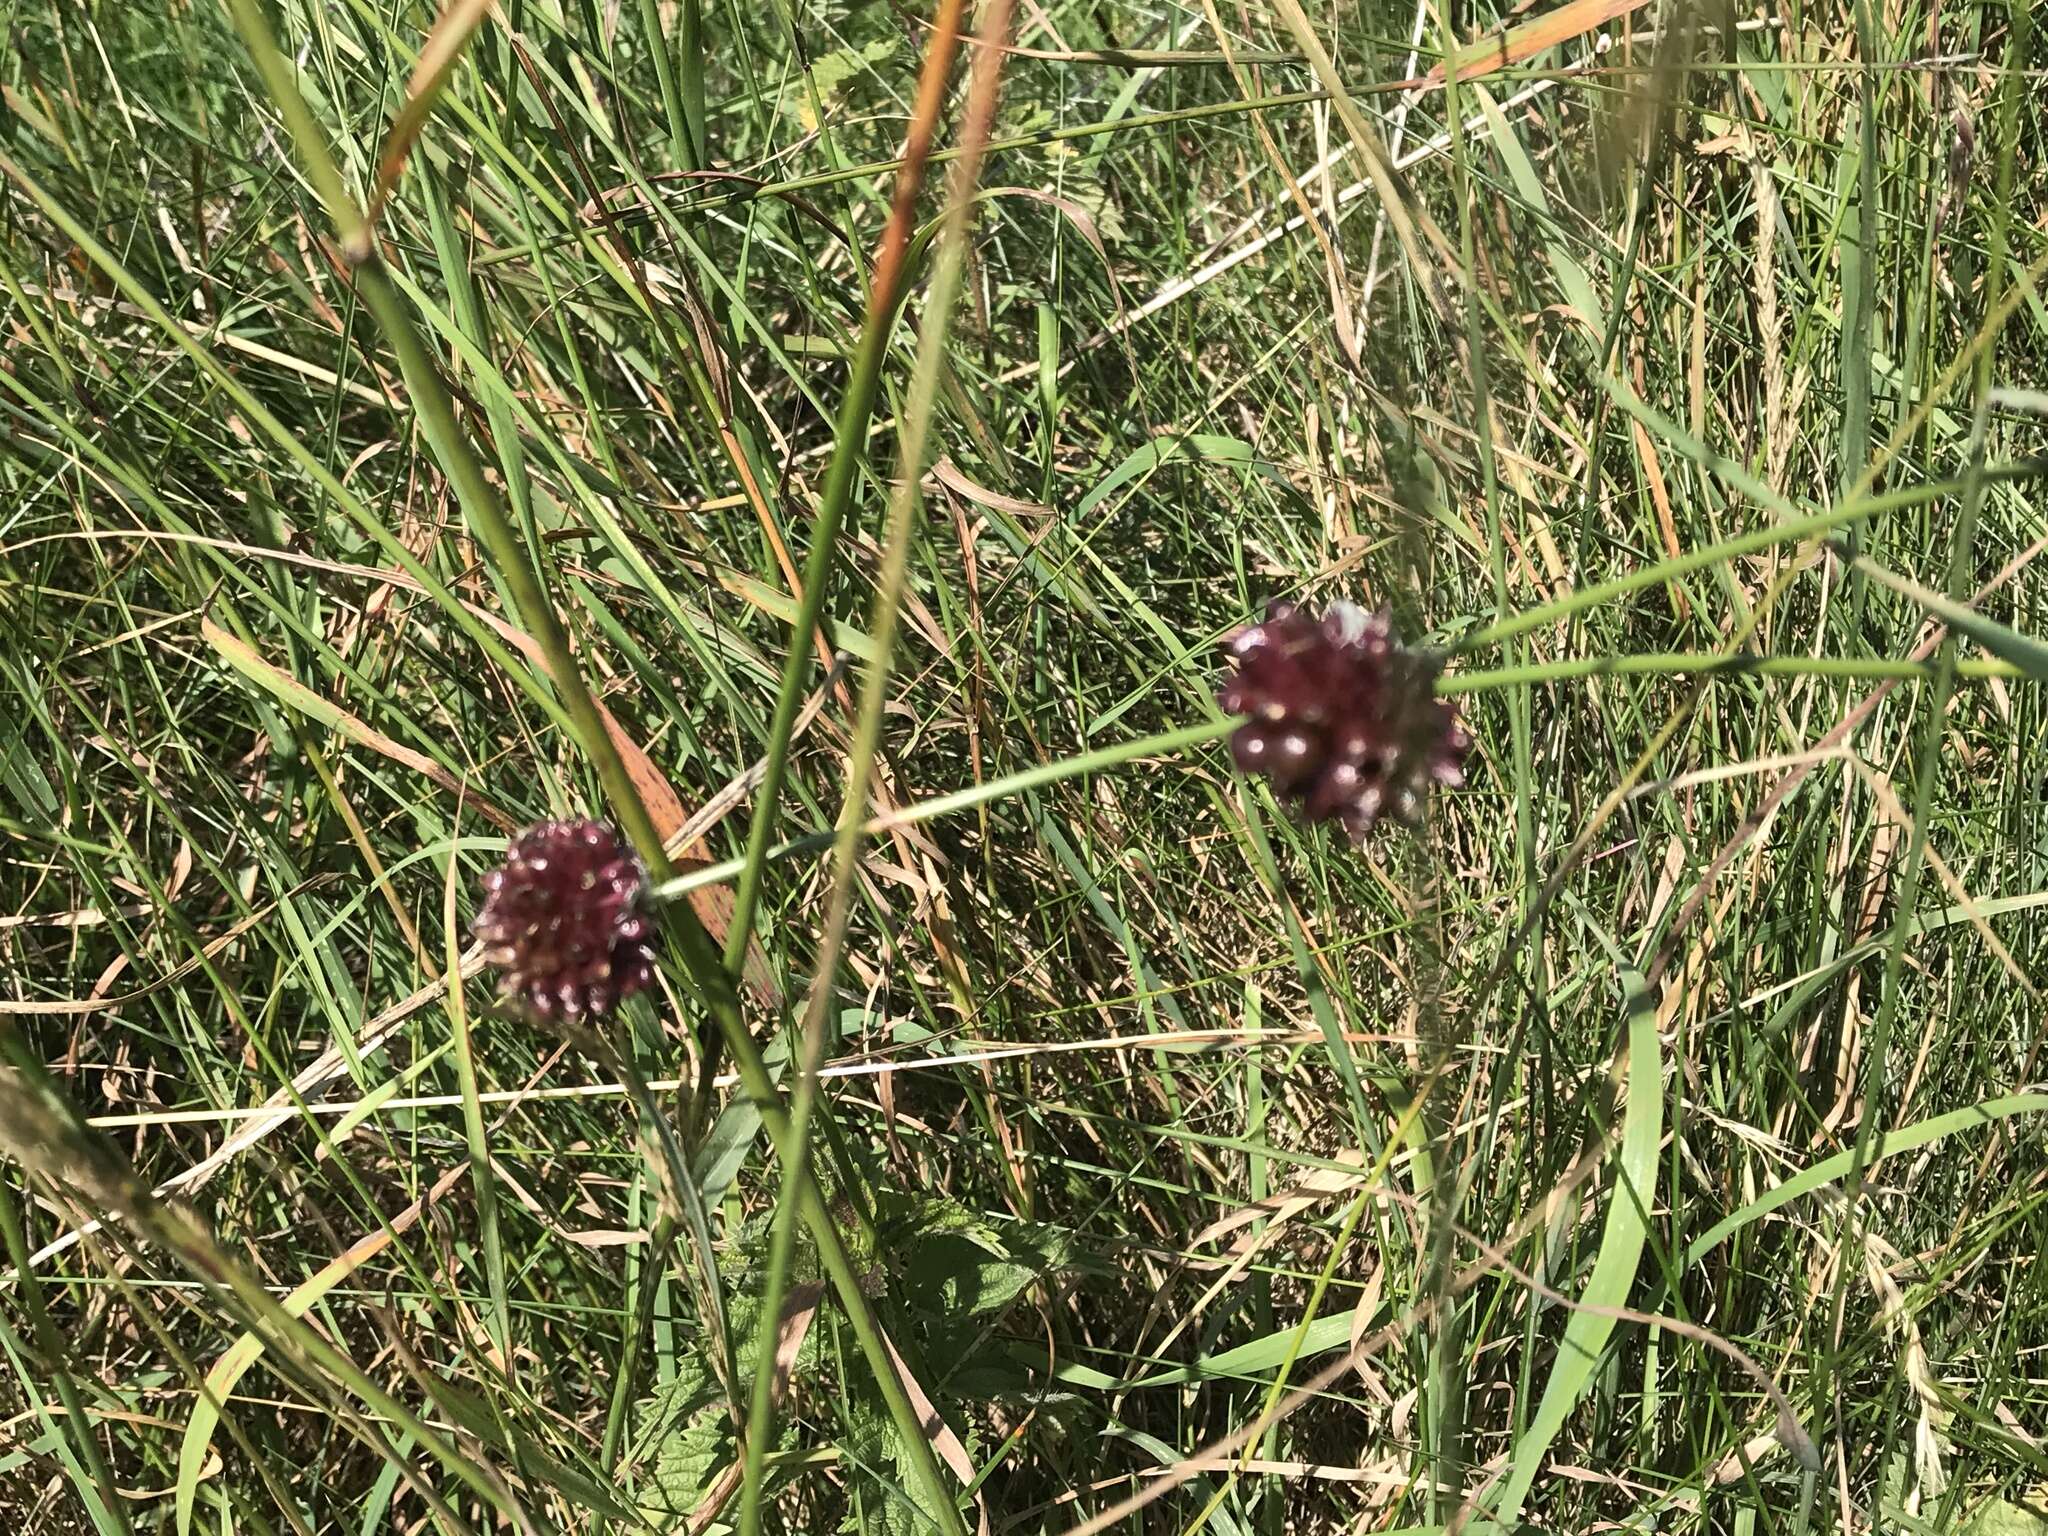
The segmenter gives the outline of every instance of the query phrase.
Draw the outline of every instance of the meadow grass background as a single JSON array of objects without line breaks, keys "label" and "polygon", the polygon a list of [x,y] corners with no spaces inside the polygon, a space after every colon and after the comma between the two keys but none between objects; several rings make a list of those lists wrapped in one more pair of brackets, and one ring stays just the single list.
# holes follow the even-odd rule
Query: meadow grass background
[{"label": "meadow grass background", "polygon": [[[1044,0],[1018,8],[954,305],[944,237],[914,249],[903,312],[876,328],[867,295],[933,20],[920,5],[500,0],[425,94],[411,84],[436,13],[418,0],[249,5],[0,2],[0,957],[9,1278],[0,1296],[0,1529],[40,1532],[700,1531],[763,1516],[768,1529],[1069,1531],[1148,1491],[1112,1530],[1335,1533],[1532,1522],[1559,1531],[2032,1530],[2045,1456],[2041,1079],[2042,611],[2043,78],[2026,16],[1989,3],[1464,7]],[[825,1055],[813,1162],[963,1513],[937,1510],[809,1238],[775,1256],[782,1168],[745,1093],[689,1101],[710,1029],[700,977],[676,957],[615,1033],[689,1161],[685,1220],[668,1222],[615,1063],[493,1008],[465,929],[508,828],[606,804],[546,682],[516,580],[472,510],[500,498],[686,872],[743,856],[790,647],[836,659],[803,681],[778,829],[737,999],[785,1086],[809,998]],[[1466,786],[1356,851],[1233,777],[1212,701],[1224,636],[1276,597],[1386,605],[1410,639],[1443,648],[1475,741]],[[868,814],[959,798],[867,840],[838,947],[824,844],[866,753],[857,712],[892,554],[906,563]],[[323,142],[359,206],[409,102],[432,107],[377,222],[389,315],[370,312],[302,153]],[[816,636],[790,633],[833,462],[852,473]],[[734,1413],[765,1353],[784,1399],[743,1518]],[[246,16],[266,16],[306,112],[295,126],[253,63]],[[1444,52],[1543,18],[1446,92]],[[968,133],[967,48],[935,115],[942,152]],[[686,898],[723,942],[734,883],[717,870]],[[760,1315],[770,1274],[788,1278],[781,1372]],[[880,368],[873,412],[843,413],[864,354]],[[920,227],[948,207],[945,159],[923,181]],[[446,424],[412,368],[432,358],[454,406]],[[908,478],[923,494],[893,540],[886,508]],[[305,1313],[292,1329],[224,1267]]]}]

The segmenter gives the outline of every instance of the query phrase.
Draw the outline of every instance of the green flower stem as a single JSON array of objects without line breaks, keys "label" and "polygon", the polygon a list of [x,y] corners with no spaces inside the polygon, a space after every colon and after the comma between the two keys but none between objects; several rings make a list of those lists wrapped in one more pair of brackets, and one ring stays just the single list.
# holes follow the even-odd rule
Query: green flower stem
[{"label": "green flower stem", "polygon": [[[1434,688],[1439,697],[1462,697],[1498,689],[1563,682],[1590,676],[1660,675],[1806,677],[1864,681],[1933,679],[1935,663],[1903,659],[1808,657],[1710,653],[1655,653],[1636,655],[1579,658],[1465,672],[1439,677]],[[1140,758],[1164,757],[1225,738],[1241,723],[1235,718],[1221,718],[1089,751],[906,806],[863,822],[858,831],[863,837],[948,816],[1070,778],[1110,770]],[[652,892],[655,900],[667,903],[704,887],[726,883],[744,875],[749,860],[733,857],[657,883]],[[2017,665],[1991,657],[1958,661],[1955,675],[1968,680],[2020,679],[2028,675]],[[768,849],[763,857],[770,863],[831,848],[835,836],[826,832],[787,840]]]},{"label": "green flower stem", "polygon": [[[795,725],[810,678],[810,645],[825,620],[825,593],[874,411],[890,334],[907,291],[916,204],[932,151],[933,131],[944,98],[964,0],[944,0],[934,19],[934,34],[921,70],[916,100],[886,224],[871,269],[863,329],[835,427],[833,454],[828,464],[798,594],[797,607],[771,722],[762,777],[757,789],[723,959],[730,973],[741,974],[759,905],[780,809]],[[701,1127],[719,1064],[717,1038],[705,1042],[692,1109],[692,1140]]]},{"label": "green flower stem", "polygon": [[[412,316],[373,255],[355,270],[357,287],[400,365],[415,411],[471,527],[499,574],[523,625],[539,646],[550,678],[567,707],[578,743],[597,773],[614,815],[656,882],[673,874],[661,838],[597,710],[554,608],[455,418],[450,393],[414,328]],[[780,1094],[747,1027],[731,975],[710,935],[687,902],[664,907],[666,930],[734,1058],[746,1092],[755,1101],[781,1153],[804,1161],[799,1187],[799,1212],[818,1246],[820,1261],[838,1292],[918,1478],[938,1510],[954,1511],[954,1500],[807,1159],[791,1139]],[[362,216],[348,197],[317,128],[255,0],[227,0],[245,43],[347,245],[374,250]],[[956,1512],[948,1532],[963,1531]],[[735,921],[733,936],[743,939],[744,927]]]},{"label": "green flower stem", "polygon": [[[996,93],[1002,55],[991,50],[1007,38],[1009,0],[993,0],[982,8],[983,50],[974,63],[962,136],[964,153],[954,169],[949,204],[926,297],[916,365],[904,411],[899,462],[884,535],[869,637],[872,657],[860,696],[834,848],[830,893],[812,986],[799,1033],[798,1078],[789,1113],[791,1154],[785,1160],[762,1294],[764,1319],[780,1317],[793,1260],[792,1178],[804,1165],[814,1113],[823,1120],[818,1078],[826,1050],[827,1021],[858,874],[862,823],[880,747],[895,645],[928,441],[975,200],[974,195]],[[764,1351],[757,1362],[741,1493],[739,1536],[760,1536],[766,1497],[766,1453],[774,1424],[776,1375],[772,1358]],[[939,7],[940,34],[927,57],[927,74],[945,70],[961,10],[956,2]],[[941,1490],[932,1506],[945,1530],[959,1527],[958,1511]],[[765,814],[757,814],[758,840],[750,837],[750,851],[761,856],[748,872],[756,875],[766,862]],[[791,657],[799,658],[809,633],[800,626],[792,636]],[[890,303],[878,271],[875,308]],[[892,265],[885,240],[883,267]]]},{"label": "green flower stem", "polygon": [[[912,805],[859,824],[858,835],[864,838],[893,828],[925,822],[1081,774],[1108,770],[1140,757],[1165,756],[1226,737],[1240,722],[1235,718],[1218,718],[1034,767]],[[699,888],[728,882],[743,875],[749,860],[734,857],[655,884],[652,895],[657,902],[669,902]],[[767,850],[763,858],[770,862],[831,847],[835,839],[829,832],[788,840]]]},{"label": "green flower stem", "polygon": [[[1567,619],[1644,588],[1661,585],[1688,574],[1782,545],[1792,544],[1897,510],[1969,493],[1968,479],[1947,479],[1875,495],[1858,495],[1803,517],[1787,517],[1741,535],[1648,565],[1631,573],[1573,591],[1560,598],[1520,612],[1461,638],[1453,649],[1465,653]],[[2034,477],[2042,471],[2041,462],[2030,460],[1985,471],[1981,479],[1999,481]]]},{"label": "green flower stem", "polygon": [[[1662,675],[1808,677],[1870,681],[1898,679],[1931,681],[1936,675],[1935,663],[1900,659],[1809,657],[1702,653],[1658,653],[1650,654],[1580,658],[1459,673],[1439,679],[1435,690],[1441,696],[1460,696],[1501,688],[1566,681],[1589,676]],[[2027,675],[2017,665],[1997,659],[1972,659],[1957,664],[1958,676],[1971,679],[2018,678]]]},{"label": "green flower stem", "polygon": [[931,156],[932,133],[956,44],[962,0],[943,0],[920,78],[915,110],[886,225],[873,265],[862,332],[834,430],[834,449],[825,474],[802,578],[803,584],[768,737],[768,751],[752,817],[725,955],[727,967],[737,974],[751,933],[786,774],[791,740],[810,674],[810,643],[820,624],[839,533],[849,507],[894,323],[907,288],[916,200]]},{"label": "green flower stem", "polygon": [[[434,417],[447,427],[450,458],[442,461],[473,530],[496,566],[571,715],[579,744],[597,772],[612,812],[657,883],[673,876],[663,844],[585,685],[563,629],[494,494],[454,423],[448,395],[383,273],[371,263],[357,272],[359,288],[397,355],[430,442],[437,442]],[[809,1229],[914,1465],[938,1507],[952,1510],[952,1496],[896,1369],[874,1313],[805,1156],[797,1211]],[[745,1023],[731,975],[707,930],[686,902],[663,907],[664,924],[735,1062],[744,1086],[785,1159],[791,1155],[788,1123],[777,1088]],[[461,487],[472,476],[473,504]]]}]

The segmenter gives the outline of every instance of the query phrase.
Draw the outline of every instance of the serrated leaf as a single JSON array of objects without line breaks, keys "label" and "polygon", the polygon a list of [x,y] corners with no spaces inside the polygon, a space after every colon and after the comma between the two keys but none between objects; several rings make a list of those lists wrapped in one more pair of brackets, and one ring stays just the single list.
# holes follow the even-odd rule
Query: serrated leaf
[{"label": "serrated leaf", "polygon": [[716,1391],[706,1363],[696,1355],[684,1354],[676,1359],[676,1375],[640,1402],[633,1418],[639,1427],[630,1459],[637,1462],[649,1460],[656,1456],[666,1436],[706,1406],[716,1402]]},{"label": "serrated leaf", "polygon": [[828,109],[834,104],[843,85],[871,65],[881,62],[894,52],[895,44],[889,39],[874,39],[858,49],[848,47],[837,49],[815,60],[810,70],[811,84],[815,91],[815,106],[811,90],[799,88],[796,94],[796,109],[799,120],[807,132],[815,132],[819,127],[818,108]]},{"label": "serrated leaf", "polygon": [[1966,1536],[2048,1536],[2048,1520],[2025,1507],[1994,1497],[1978,1507],[1961,1528]]},{"label": "serrated leaf", "polygon": [[858,1473],[857,1495],[841,1530],[867,1536],[878,1531],[883,1536],[930,1536],[936,1525],[933,1514],[913,1491],[916,1479],[908,1472],[906,1450],[892,1420],[869,1387],[849,1395],[841,1451],[847,1466]]},{"label": "serrated leaf", "polygon": [[1041,1267],[1016,1257],[992,1251],[969,1234],[938,1234],[919,1243],[903,1277],[903,1299],[919,1309],[944,1315],[974,1315],[992,1311],[1010,1303],[1040,1276]]},{"label": "serrated leaf", "polygon": [[721,1467],[736,1454],[730,1423],[706,1362],[687,1353],[676,1360],[677,1375],[643,1401],[638,1417],[641,1427],[635,1446],[634,1460],[653,1463],[638,1497],[643,1511],[662,1529],[672,1528],[675,1517],[685,1517],[701,1503]]},{"label": "serrated leaf", "polygon": [[886,1223],[885,1248],[899,1256],[895,1266],[903,1299],[916,1309],[942,1316],[978,1315],[1005,1307],[1034,1282],[1072,1263],[1072,1236],[1060,1229],[1023,1222],[994,1223],[955,1201],[928,1196],[908,1203]]},{"label": "serrated leaf", "polygon": [[663,1440],[642,1505],[660,1516],[687,1516],[703,1502],[721,1470],[738,1454],[731,1428],[723,1412],[714,1406],[690,1416]]},{"label": "serrated leaf", "polygon": [[[761,1327],[760,1278],[752,1275],[732,1288],[728,1303],[728,1318],[737,1369],[743,1381],[751,1380],[757,1368],[760,1347],[770,1338],[770,1331]],[[816,1367],[820,1360],[822,1347],[817,1330],[805,1332],[790,1369],[793,1376],[802,1377]],[[798,1279],[793,1284],[789,1296],[814,1283]]]}]

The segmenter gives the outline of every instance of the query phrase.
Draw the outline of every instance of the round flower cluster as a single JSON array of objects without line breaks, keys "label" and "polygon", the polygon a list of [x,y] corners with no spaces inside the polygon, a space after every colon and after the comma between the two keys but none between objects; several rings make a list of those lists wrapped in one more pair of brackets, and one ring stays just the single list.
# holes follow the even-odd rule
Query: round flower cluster
[{"label": "round flower cluster", "polygon": [[1431,786],[1462,784],[1461,758],[1471,742],[1452,704],[1435,698],[1433,687],[1441,662],[1395,641],[1386,613],[1370,614],[1354,605],[1338,601],[1317,620],[1290,603],[1275,603],[1262,623],[1241,630],[1226,642],[1237,665],[1217,696],[1223,710],[1249,717],[1232,736],[1233,756],[1242,771],[1267,777],[1279,799],[1296,803],[1310,820],[1339,820],[1358,842],[1383,818],[1415,822]]},{"label": "round flower cluster", "polygon": [[652,925],[643,908],[647,879],[639,861],[606,824],[587,819],[539,822],[518,835],[509,846],[504,864],[484,877],[485,900],[473,926],[488,962],[501,968],[500,994],[519,997],[541,1017],[605,1015],[623,998],[650,986],[653,974]]}]

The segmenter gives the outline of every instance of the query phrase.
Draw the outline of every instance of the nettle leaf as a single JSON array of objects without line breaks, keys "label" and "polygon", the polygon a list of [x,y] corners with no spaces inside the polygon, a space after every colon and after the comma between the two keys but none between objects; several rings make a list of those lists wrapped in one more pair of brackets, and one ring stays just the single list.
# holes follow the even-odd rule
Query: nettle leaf
[{"label": "nettle leaf", "polygon": [[[647,1472],[639,1497],[642,1512],[661,1530],[680,1530],[679,1521],[700,1506],[718,1478],[730,1468],[739,1453],[728,1405],[703,1356],[687,1353],[676,1360],[676,1376],[640,1403],[634,1419],[639,1426],[630,1461]],[[742,1391],[750,1386],[763,1347],[772,1347],[773,1330],[762,1327],[762,1266],[768,1246],[769,1225],[766,1219],[745,1223],[720,1265],[727,1307],[726,1320]],[[815,1372],[823,1355],[822,1330],[809,1329],[796,1352],[791,1373],[798,1382]],[[814,1283],[815,1249],[807,1239],[800,1239],[792,1268],[792,1290]],[[778,1446],[784,1450],[796,1446],[796,1428],[786,1415],[779,1422]]]},{"label": "nettle leaf", "polygon": [[694,1415],[663,1442],[643,1504],[645,1511],[657,1517],[685,1518],[703,1502],[718,1474],[734,1460],[737,1450],[726,1414],[720,1408]]},{"label": "nettle leaf", "polygon": [[[772,1345],[772,1332],[761,1327],[761,1301],[759,1276],[752,1276],[742,1285],[729,1282],[727,1317],[735,1355],[735,1363],[742,1383],[751,1382],[759,1360],[759,1353],[765,1341]],[[821,1331],[814,1328],[807,1330],[797,1350],[791,1370],[793,1380],[800,1381],[812,1374],[822,1358]]]},{"label": "nettle leaf", "polygon": [[934,1196],[910,1201],[887,1221],[884,1248],[897,1254],[896,1266],[899,1295],[911,1307],[940,1316],[979,1315],[1007,1306],[1032,1283],[1074,1263],[1072,1235],[1060,1229],[1030,1223],[989,1221],[957,1202]]},{"label": "nettle leaf", "polygon": [[[771,1218],[764,1215],[748,1219],[737,1232],[732,1248],[719,1265],[727,1302],[727,1323],[734,1350],[736,1367],[743,1382],[751,1382],[764,1334],[761,1324],[761,1298],[765,1277],[764,1267],[771,1237]],[[787,1296],[793,1297],[800,1287],[822,1283],[815,1244],[808,1234],[799,1230],[792,1257]],[[818,1329],[807,1331],[792,1367],[793,1379],[800,1380],[814,1371],[821,1357],[822,1344]]]},{"label": "nettle leaf", "polygon": [[921,1309],[944,1315],[972,1315],[993,1311],[1008,1304],[1039,1277],[1040,1270],[1027,1261],[959,1234],[941,1234],[921,1242],[907,1263],[902,1292],[906,1302]]},{"label": "nettle leaf", "polygon": [[[843,1463],[854,1475],[852,1497],[842,1530],[867,1536],[875,1531],[887,1536],[932,1536],[937,1522],[917,1484],[903,1441],[874,1388],[865,1385],[848,1396],[840,1449]],[[961,1438],[970,1457],[977,1457],[979,1449],[971,1429]]]},{"label": "nettle leaf", "polygon": [[[870,41],[860,48],[843,47],[817,58],[811,66],[811,83],[815,88],[817,106],[829,111],[836,102],[843,86],[866,70],[886,59],[895,51],[895,44],[889,37]],[[815,131],[819,125],[810,90],[799,86],[795,98],[795,107],[799,120],[806,131]]]},{"label": "nettle leaf", "polygon": [[[720,1262],[721,1275],[728,1289],[737,1292],[758,1291],[771,1243],[773,1216],[771,1212],[762,1212],[745,1219],[734,1235],[730,1251]],[[796,1284],[823,1278],[814,1239],[799,1226],[792,1252],[789,1281]]]},{"label": "nettle leaf", "polygon": [[675,1521],[693,1511],[702,1501],[718,1471],[737,1454],[728,1414],[705,1362],[692,1354],[677,1360],[677,1375],[644,1401],[637,1417],[641,1426],[632,1460],[653,1465],[639,1496],[643,1511],[660,1529],[672,1529]]},{"label": "nettle leaf", "polygon": [[2048,1536],[2048,1520],[2025,1507],[1994,1496],[1978,1508],[1961,1528],[1968,1536]]},{"label": "nettle leaf", "polygon": [[680,1422],[704,1406],[717,1401],[716,1387],[706,1362],[695,1354],[683,1354],[676,1359],[676,1375],[641,1401],[635,1414],[638,1433],[632,1447],[630,1459],[641,1462],[654,1455],[663,1438]]}]

